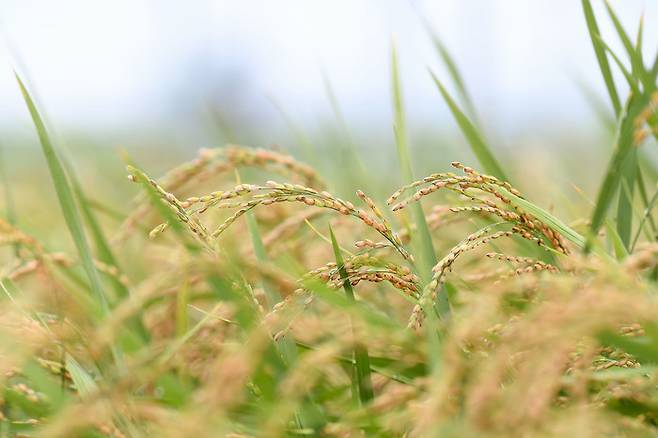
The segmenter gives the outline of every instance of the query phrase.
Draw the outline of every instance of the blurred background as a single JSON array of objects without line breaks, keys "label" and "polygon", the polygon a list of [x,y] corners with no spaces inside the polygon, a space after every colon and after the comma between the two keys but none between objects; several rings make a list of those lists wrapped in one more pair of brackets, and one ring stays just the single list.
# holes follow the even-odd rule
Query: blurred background
[{"label": "blurred background", "polygon": [[[592,172],[599,172],[612,145],[609,132],[603,128],[591,103],[598,100],[612,113],[587,32],[580,2],[573,0],[444,0],[436,1],[376,0],[178,1],[169,0],[57,1],[5,0],[1,7],[3,44],[0,59],[0,145],[7,150],[10,178],[20,180],[46,170],[40,157],[24,151],[38,150],[38,141],[12,74],[12,67],[24,72],[59,142],[80,155],[103,156],[118,166],[81,166],[90,177],[113,177],[123,171],[117,150],[125,147],[156,174],[173,163],[194,156],[196,149],[231,142],[266,147],[275,144],[295,152],[304,138],[318,148],[315,165],[331,159],[327,153],[346,137],[331,107],[327,83],[338,101],[352,140],[372,164],[385,166],[394,160],[390,79],[390,51],[394,39],[399,53],[405,102],[415,156],[417,174],[444,168],[455,158],[476,164],[428,73],[428,66],[455,91],[422,22],[425,18],[442,39],[457,62],[477,108],[487,138],[505,162],[532,176],[542,168],[551,173],[550,156],[567,150],[571,159],[560,164],[564,174],[555,174],[557,187],[569,183],[597,186],[598,178],[579,178],[584,161]],[[658,39],[658,1],[612,0],[625,26],[633,32],[644,13],[646,57],[653,60]],[[601,1],[594,2],[602,33],[618,53],[623,53]],[[535,161],[514,160],[512,154],[522,154]]]}]

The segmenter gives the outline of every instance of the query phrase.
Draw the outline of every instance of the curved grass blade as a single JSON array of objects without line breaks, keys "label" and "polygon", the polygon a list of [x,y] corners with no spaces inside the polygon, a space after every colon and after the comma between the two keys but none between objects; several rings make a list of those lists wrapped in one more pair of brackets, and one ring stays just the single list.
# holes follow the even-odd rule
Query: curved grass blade
[{"label": "curved grass blade", "polygon": [[474,154],[487,173],[492,175],[502,180],[509,181],[500,165],[485,142],[481,134],[475,126],[461,110],[434,73],[430,69],[430,74],[456,120],[462,132],[469,143]]},{"label": "curved grass blade", "polygon": [[609,53],[620,70],[624,76],[629,86],[634,93],[640,93],[638,81],[635,76],[628,71],[619,58],[614,52],[607,44],[604,40],[597,36],[598,41],[605,51]]},{"label": "curved grass blade", "polygon": [[[647,192],[644,181],[643,168],[639,165],[638,165],[637,180],[636,182],[638,187],[643,206],[645,210],[649,207],[649,200]],[[648,216],[648,222],[649,230],[644,230],[650,240],[654,238],[652,236],[656,235],[657,228],[654,220],[652,216]],[[639,224],[641,231],[644,227],[645,223]],[[638,155],[638,164],[641,164],[640,162],[640,158]],[[640,216],[640,217],[644,216],[644,211]]]},{"label": "curved grass blade", "polygon": [[599,37],[600,33],[596,18],[593,11],[590,0],[582,0],[582,5],[586,20],[589,34],[598,63],[609,95],[616,115],[619,116],[622,110],[621,104],[611,71],[609,63],[604,48],[601,46]]},{"label": "curved grass blade", "polygon": [[[633,145],[634,121],[640,112],[646,107],[648,100],[647,95],[631,95],[628,100],[618,126],[615,149],[599,192],[592,217],[590,229],[592,235],[596,235],[603,223],[608,210],[623,178],[627,181],[630,189],[631,180],[627,174],[631,167],[624,169],[628,155],[633,149]],[[628,196],[622,192],[621,196]]]},{"label": "curved grass blade", "polygon": [[474,104],[466,87],[464,80],[454,59],[443,42],[439,37],[426,18],[422,17],[421,19],[426,30],[429,35],[436,50],[439,56],[447,69],[451,79],[453,82],[461,100],[470,116],[477,124],[477,112]]},{"label": "curved grass blade", "polygon": [[[98,259],[102,262],[117,269],[120,274],[123,272],[120,267],[115,256],[103,231],[93,212],[87,197],[83,190],[79,180],[71,162],[70,162],[65,155],[62,158],[62,163],[66,170],[69,179],[84,221],[86,224],[93,240]],[[129,289],[120,281],[116,275],[107,275],[106,277],[110,282],[115,292],[117,302],[129,297]],[[138,314],[128,320],[130,328],[144,340],[149,339],[149,334],[142,322],[141,316]],[[113,303],[109,303],[111,308]]]},{"label": "curved grass blade", "polygon": [[622,166],[622,174],[620,182],[621,188],[618,204],[617,217],[617,231],[627,251],[630,247],[632,228],[634,188],[637,178],[637,171],[638,167],[637,158],[637,151],[634,147],[629,152]]},{"label": "curved grass blade", "polygon": [[[393,44],[391,54],[391,76],[394,113],[394,129],[399,163],[404,185],[413,182],[413,177],[406,125],[401,84],[399,76],[399,63],[396,48]],[[418,249],[420,256],[420,275],[423,281],[429,281],[431,269],[437,262],[436,255],[428,225],[420,203],[415,203],[411,211],[413,219],[416,225],[416,232],[412,236],[412,244]]]},{"label": "curved grass blade", "polygon": [[643,22],[641,18],[636,41],[636,45],[634,46],[629,36],[618,17],[612,8],[608,0],[604,1],[606,8],[617,33],[631,62],[633,76],[642,80],[646,77],[646,72],[643,63],[641,50],[642,46]]},{"label": "curved grass blade", "polygon": [[[252,210],[246,213],[247,226],[250,235],[255,256],[259,263],[267,263],[268,259],[255,216]],[[288,367],[292,367],[297,360],[297,354],[296,345],[290,337],[286,335],[274,341],[274,346],[280,356],[281,356],[284,366]],[[268,303],[268,308],[272,308],[276,303],[280,301],[280,297],[273,291],[271,286],[268,282],[264,280],[262,286],[265,292]],[[295,412],[294,417],[298,428],[303,429],[311,417],[310,413],[304,409],[304,404],[299,412]]]},{"label": "curved grass blade", "polygon": [[610,220],[608,219],[605,224],[607,236],[609,241],[612,245],[617,260],[621,260],[628,256],[628,252],[624,243],[621,238],[619,234]]},{"label": "curved grass blade", "polygon": [[23,97],[31,116],[39,137],[43,152],[47,162],[62,211],[68,228],[72,236],[84,268],[89,280],[91,289],[97,300],[103,313],[107,314],[109,310],[107,299],[103,290],[99,275],[94,265],[92,255],[74,199],[73,192],[63,166],[50,139],[41,117],[32,99],[18,74],[14,73]]},{"label": "curved grass blade", "polygon": [[[75,172],[72,164],[64,155],[62,158],[62,164],[66,171],[74,194],[77,200],[82,217],[88,228],[95,247],[98,259],[104,263],[121,269],[113,253],[100,225],[95,216]],[[119,299],[125,298],[128,294],[128,289],[114,276],[108,276],[112,284]]]},{"label": "curved grass blade", "polygon": [[78,392],[82,398],[86,397],[98,391],[98,386],[94,380],[84,368],[70,355],[66,353],[66,368],[69,373]]},{"label": "curved grass blade", "polygon": [[503,195],[510,200],[513,205],[531,214],[551,228],[579,247],[584,248],[586,242],[584,237],[557,218],[543,209],[528,201],[518,197],[502,187],[498,187],[497,190]]},{"label": "curved grass blade", "polygon": [[658,200],[658,190],[656,190],[651,198],[648,202],[645,209],[644,214],[638,226],[638,230],[637,230],[632,243],[630,251],[633,252],[638,241],[642,230],[644,225],[647,220],[651,218],[651,214],[653,209],[655,205]]},{"label": "curved grass blade", "polygon": [[[369,403],[374,397],[371,379],[370,364],[367,347],[358,341],[354,348],[354,375],[356,379],[356,386],[358,390],[359,399],[362,405]],[[355,301],[354,293],[346,272],[340,249],[332,229],[329,225],[329,230],[334,254],[341,278],[343,282],[343,287],[349,300]]]}]

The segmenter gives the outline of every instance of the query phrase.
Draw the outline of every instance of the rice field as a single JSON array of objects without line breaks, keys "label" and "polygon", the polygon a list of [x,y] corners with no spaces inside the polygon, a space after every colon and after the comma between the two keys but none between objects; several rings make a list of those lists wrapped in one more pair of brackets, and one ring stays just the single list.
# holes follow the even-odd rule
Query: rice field
[{"label": "rice field", "polygon": [[[78,169],[104,163],[82,160],[55,141],[21,71],[15,75],[46,164],[48,178],[31,184],[47,184],[56,194],[57,206],[50,208],[9,176],[13,156],[3,153],[3,215],[0,220],[0,436],[82,437],[479,436],[658,436],[658,246],[654,207],[658,198],[658,168],[648,153],[658,138],[658,59],[643,59],[643,25],[631,36],[606,2],[607,16],[596,16],[589,0],[581,0],[584,19],[602,76],[610,100],[599,110],[613,134],[603,173],[587,173],[596,196],[557,206],[541,201],[551,197],[551,179],[539,170],[533,179],[518,169],[534,165],[523,153],[507,156],[487,140],[456,61],[436,34],[427,29],[448,72],[443,78],[431,71],[438,103],[445,104],[469,147],[473,162],[443,161],[445,153],[418,157],[411,145],[397,51],[391,47],[390,77],[396,162],[389,170],[401,184],[381,185],[381,170],[353,144],[323,152],[325,165],[316,166],[285,149],[231,144],[201,150],[160,174],[150,170],[161,162],[121,153],[124,177],[100,181],[119,190],[122,203],[101,196]],[[24,226],[24,205],[43,216],[40,226]],[[599,35],[599,20],[611,20],[616,34]],[[624,52],[614,53],[607,41],[619,39]],[[416,171],[419,162],[436,170],[425,175]],[[306,158],[321,153],[306,143]]]}]

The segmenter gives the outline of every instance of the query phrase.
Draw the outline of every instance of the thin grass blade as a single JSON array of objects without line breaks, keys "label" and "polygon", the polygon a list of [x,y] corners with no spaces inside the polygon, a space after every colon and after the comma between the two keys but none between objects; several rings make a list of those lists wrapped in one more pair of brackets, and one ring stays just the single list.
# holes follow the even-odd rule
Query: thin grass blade
[{"label": "thin grass blade", "polygon": [[471,147],[471,149],[486,172],[502,180],[509,181],[502,168],[485,142],[482,135],[475,126],[458,106],[441,82],[431,70],[430,74],[447,104],[456,121]]},{"label": "thin grass blade", "polygon": [[[396,48],[393,44],[391,55],[392,92],[394,113],[394,128],[397,151],[403,183],[408,184],[413,181],[413,177],[405,117],[401,83],[399,75],[399,63]],[[416,225],[416,232],[412,236],[412,245],[419,250],[420,276],[425,281],[429,281],[431,269],[437,262],[436,255],[430,231],[428,226],[420,203],[416,203],[411,211],[413,219]]]},{"label": "thin grass blade", "polygon": [[590,0],[582,0],[582,5],[587,24],[588,30],[595,54],[609,95],[616,115],[619,116],[622,110],[621,104],[604,48],[600,45],[600,33],[598,25]]},{"label": "thin grass blade", "polygon": [[428,33],[439,56],[447,69],[451,79],[454,84],[460,98],[469,115],[476,125],[478,120],[477,113],[475,106],[465,84],[463,77],[454,59],[443,42],[427,20],[423,16],[422,21],[426,30]]},{"label": "thin grass blade", "polygon": [[[354,354],[356,385],[358,389],[359,399],[362,405],[369,403],[374,397],[373,389],[371,380],[370,363],[367,347],[360,342],[356,341],[357,343],[354,348]],[[348,299],[355,301],[354,293],[345,268],[340,249],[332,229],[329,227],[330,236],[331,238],[333,251],[342,281],[345,292]]]},{"label": "thin grass blade", "polygon": [[63,166],[50,139],[42,119],[30,95],[18,74],[15,74],[20,89],[31,116],[39,137],[43,152],[47,162],[62,211],[68,228],[72,236],[84,268],[90,283],[91,289],[105,315],[109,311],[108,302],[102,287],[99,275],[93,263],[93,258],[74,199],[73,192]]}]

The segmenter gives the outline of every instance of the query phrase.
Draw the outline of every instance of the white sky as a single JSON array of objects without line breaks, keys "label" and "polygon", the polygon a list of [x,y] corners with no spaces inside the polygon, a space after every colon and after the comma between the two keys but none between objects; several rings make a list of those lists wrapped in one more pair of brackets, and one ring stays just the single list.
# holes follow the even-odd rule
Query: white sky
[{"label": "white sky", "polygon": [[[246,1],[114,0],[108,1],[76,0],[44,1],[4,0],[0,10],[6,40],[15,47],[52,122],[59,126],[85,128],[128,128],[147,124],[190,123],[184,112],[207,99],[217,99],[224,112],[238,112],[242,118],[277,119],[268,97],[275,97],[294,116],[305,122],[330,114],[321,74],[326,70],[349,121],[366,121],[376,126],[390,123],[389,63],[391,39],[394,34],[401,60],[406,104],[411,118],[418,123],[450,124],[445,108],[427,73],[428,65],[447,78],[415,13],[412,3],[428,18],[455,56],[483,118],[511,132],[547,123],[579,125],[590,112],[571,76],[587,78],[602,97],[606,97],[589,41],[579,0],[434,0],[411,2],[404,0],[278,0]],[[0,54],[0,125],[5,127],[26,124],[26,113],[12,76],[12,58],[4,47]],[[634,34],[640,14],[644,9],[647,53],[653,59],[658,39],[658,2],[651,0],[612,0],[626,26]],[[604,36],[619,47],[599,0],[594,0]]]}]

